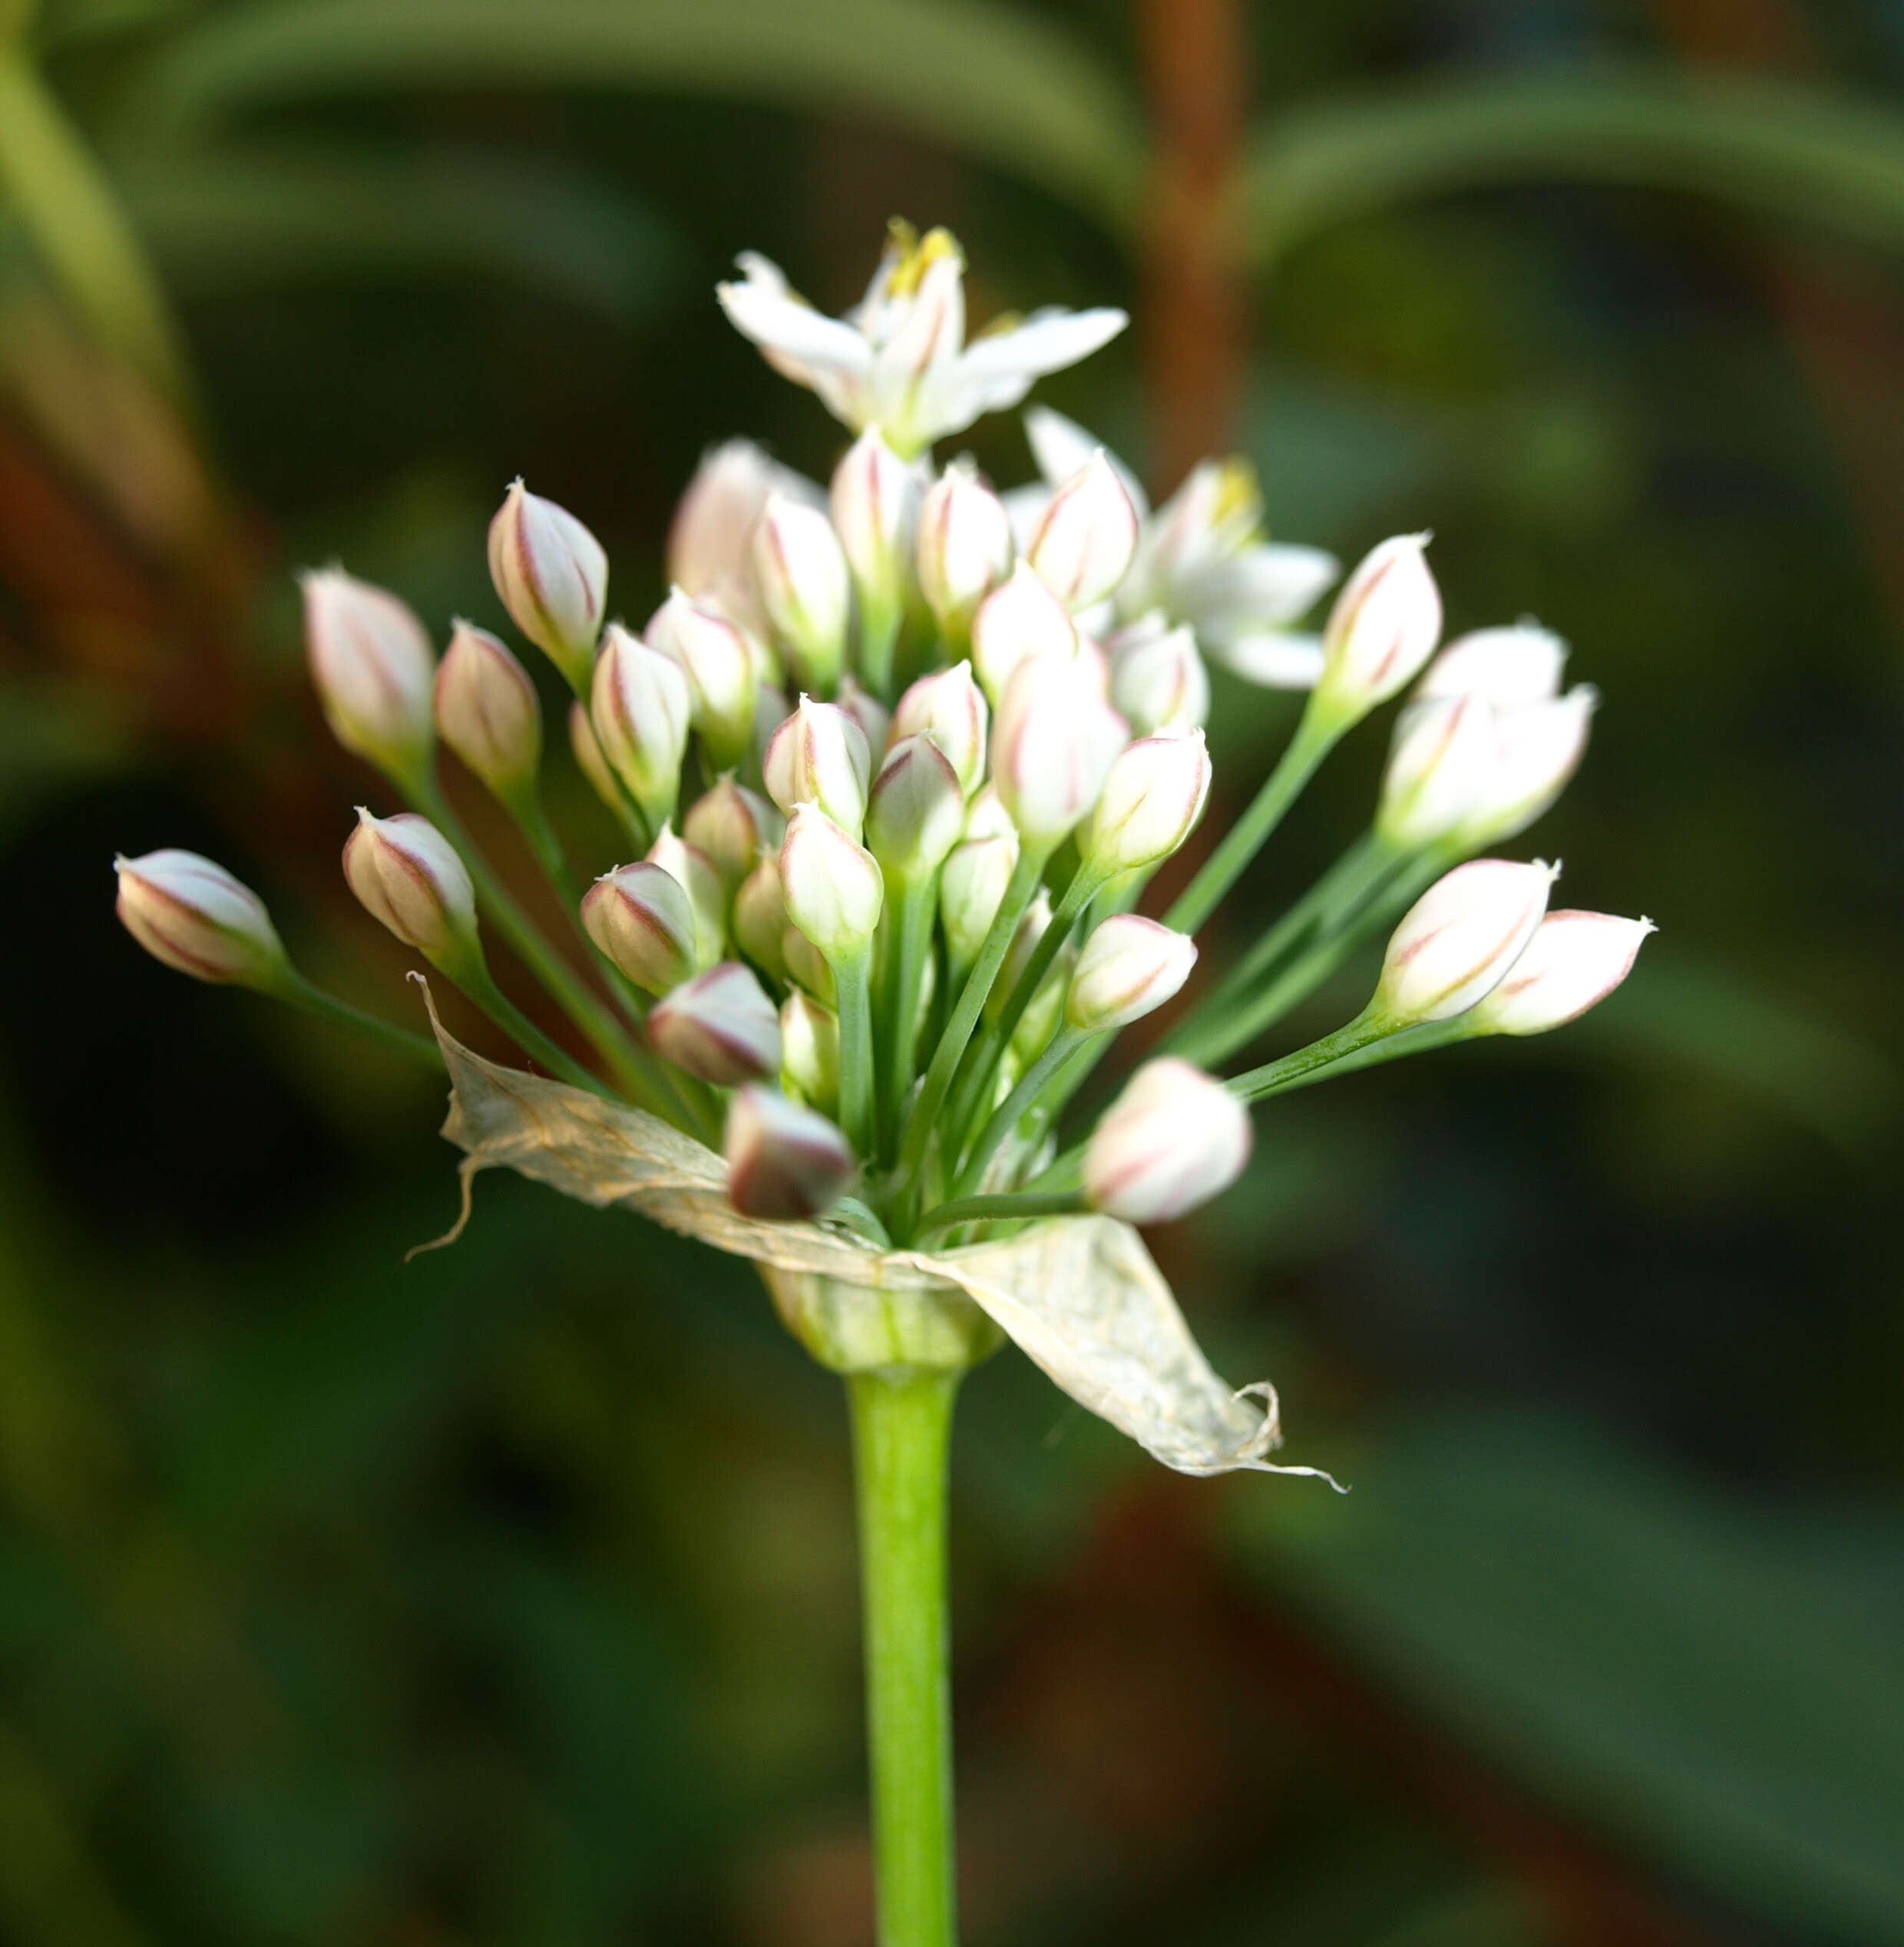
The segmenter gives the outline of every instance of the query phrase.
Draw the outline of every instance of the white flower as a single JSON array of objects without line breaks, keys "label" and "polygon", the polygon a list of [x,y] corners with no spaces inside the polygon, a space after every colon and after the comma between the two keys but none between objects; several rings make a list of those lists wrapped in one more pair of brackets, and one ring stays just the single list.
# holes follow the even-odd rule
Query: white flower
[{"label": "white flower", "polygon": [[965,429],[984,414],[1017,405],[1038,378],[1073,365],[1108,342],[1128,322],[1122,311],[1102,308],[1076,313],[1053,308],[966,342],[962,255],[949,232],[937,228],[922,238],[897,223],[863,301],[844,319],[828,318],[792,292],[779,268],[755,253],[738,259],[744,279],[718,286],[719,297],[732,323],[758,345],[774,369],[815,392],[832,413],[857,433],[876,425],[895,452],[910,458],[944,435]]}]

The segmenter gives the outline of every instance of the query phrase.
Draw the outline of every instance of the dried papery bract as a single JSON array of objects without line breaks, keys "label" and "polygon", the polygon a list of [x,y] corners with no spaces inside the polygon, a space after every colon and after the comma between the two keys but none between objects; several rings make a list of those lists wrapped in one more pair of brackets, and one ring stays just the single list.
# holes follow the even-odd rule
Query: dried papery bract
[{"label": "dried papery bract", "polygon": [[1540,924],[1559,868],[1538,861],[1529,864],[1490,859],[1470,861],[1445,874],[1410,907],[1391,936],[1369,1014],[1372,1020],[1398,1026],[1449,1019],[1471,1007],[1506,977]]},{"label": "dried papery bract", "polygon": [[195,852],[169,848],[133,858],[116,857],[117,912],[124,926],[145,950],[167,966],[201,980],[271,990],[280,985],[289,971],[285,950],[262,900],[224,868]]},{"label": "dried papery bract", "polygon": [[534,790],[543,749],[540,704],[532,680],[521,663],[495,636],[459,619],[435,676],[434,709],[436,725],[445,745],[499,799],[511,805],[522,803]]},{"label": "dried papery bract", "polygon": [[650,1013],[647,1028],[654,1046],[664,1057],[701,1080],[725,1087],[778,1076],[782,1052],[778,1013],[752,971],[738,963],[724,961],[669,993]]},{"label": "dried papery bract", "polygon": [[735,1208],[745,1215],[775,1221],[811,1218],[825,1212],[850,1185],[858,1169],[852,1152],[839,1129],[823,1116],[762,1087],[750,1086],[739,1089],[729,1106],[723,1145],[728,1197]]},{"label": "dried papery bract", "polygon": [[553,501],[528,493],[520,478],[513,483],[489,530],[488,557],[492,582],[512,620],[528,639],[550,657],[578,695],[587,694],[591,668],[605,613],[608,572],[607,557],[597,538],[579,520]]},{"label": "dried papery bract", "polygon": [[636,986],[653,994],[663,995],[693,977],[699,962],[696,914],[686,890],[674,876],[658,864],[644,861],[621,866],[597,881],[583,898],[580,914],[591,938],[619,970]]},{"label": "dried papery bract", "polygon": [[1130,497],[1101,449],[1054,493],[1026,547],[1024,558],[1047,587],[1073,613],[1091,607],[1114,591],[1130,565],[1138,544],[1139,517]]},{"label": "dried papery bract", "polygon": [[1148,918],[1133,914],[1113,914],[1096,927],[1079,953],[1065,1002],[1066,1024],[1081,1033],[1109,1033],[1137,1020],[1165,1004],[1182,988],[1197,959],[1197,947],[1190,938]]},{"label": "dried papery bract", "polygon": [[474,888],[467,869],[451,843],[425,818],[407,813],[380,819],[359,806],[359,823],[343,849],[345,878],[362,905],[393,935],[460,983],[481,963]]},{"label": "dried papery bract", "polygon": [[691,726],[700,735],[712,766],[726,769],[737,763],[747,754],[752,733],[759,682],[755,659],[740,626],[716,608],[696,600],[676,587],[651,618],[643,637],[649,647],[675,661],[687,682]]},{"label": "dried papery bract", "polygon": [[1100,1121],[1090,1140],[1083,1166],[1083,1195],[1091,1207],[1139,1225],[1168,1221],[1210,1200],[1240,1176],[1251,1150],[1251,1129],[1247,1109],[1218,1083],[1187,1063],[1164,1056],[1140,1067]]},{"label": "dried papery bract", "polygon": [[432,701],[435,657],[428,633],[413,612],[395,595],[335,568],[307,572],[302,578],[306,636],[310,670],[329,726],[341,745],[402,784],[426,775],[435,745]]},{"label": "dried papery bract", "polygon": [[1643,941],[1656,927],[1645,917],[1635,920],[1583,911],[1563,910],[1547,913],[1507,974],[1471,1011],[1466,1023],[1474,1033],[1527,1036],[1546,1033],[1577,1019],[1610,995],[1630,974]]}]

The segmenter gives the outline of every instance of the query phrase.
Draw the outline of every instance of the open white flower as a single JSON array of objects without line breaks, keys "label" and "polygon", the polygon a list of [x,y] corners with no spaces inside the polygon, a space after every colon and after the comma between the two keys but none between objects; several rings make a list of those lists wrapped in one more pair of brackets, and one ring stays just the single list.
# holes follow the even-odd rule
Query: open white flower
[{"label": "open white flower", "polygon": [[922,237],[898,223],[862,302],[843,319],[828,318],[793,292],[778,266],[755,253],[737,259],[744,278],[719,286],[718,296],[731,322],[758,345],[774,369],[815,392],[831,413],[857,432],[876,425],[896,452],[909,458],[990,412],[1017,405],[1037,378],[1079,362],[1113,338],[1129,321],[1122,310],[1102,307],[1079,312],[1047,308],[965,340],[963,254],[948,231],[936,228]]}]

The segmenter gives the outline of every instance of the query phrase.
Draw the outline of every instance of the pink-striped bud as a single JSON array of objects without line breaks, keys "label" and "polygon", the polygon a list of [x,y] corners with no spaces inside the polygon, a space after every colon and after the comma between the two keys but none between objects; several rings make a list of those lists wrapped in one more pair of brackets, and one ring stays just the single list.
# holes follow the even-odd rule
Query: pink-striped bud
[{"label": "pink-striped bud", "polygon": [[1128,726],[1099,696],[1092,682],[1074,660],[1039,656],[1021,664],[1013,676],[998,709],[993,749],[993,781],[1026,845],[1041,851],[1054,848],[1096,805],[1112,763],[1128,740]]},{"label": "pink-striped bud", "polygon": [[472,773],[505,802],[519,800],[534,787],[543,747],[540,704],[533,682],[521,664],[495,636],[460,619],[454,624],[450,643],[436,672],[433,693],[435,724],[445,742]]},{"label": "pink-striped bud", "polygon": [[1063,605],[1026,564],[1020,563],[1009,577],[983,600],[971,622],[972,664],[980,683],[995,708],[1000,702],[1014,672],[1026,659],[1044,658],[1071,663],[1079,658],[1079,642],[1076,630]]},{"label": "pink-striped bud", "polygon": [[855,1158],[842,1132],[825,1117],[766,1089],[750,1086],[739,1090],[730,1102],[723,1144],[729,1200],[741,1214],[759,1219],[783,1221],[809,1219],[824,1213],[850,1185],[857,1169]]},{"label": "pink-striped bud", "polygon": [[190,851],[167,848],[133,859],[116,857],[117,912],[122,924],[144,950],[167,966],[204,981],[271,990],[289,973],[286,954],[261,899],[223,867]]},{"label": "pink-striped bud", "polygon": [[1052,497],[1026,547],[1025,557],[1046,587],[1074,614],[1110,595],[1123,578],[1136,551],[1139,518],[1129,495],[1100,448],[1083,468],[1063,484]]},{"label": "pink-striped bud", "polygon": [[428,819],[408,812],[379,820],[360,805],[358,825],[343,849],[343,868],[349,886],[367,911],[402,943],[422,954],[452,979],[459,980],[481,965],[474,888],[463,861],[448,839]]},{"label": "pink-striped bud", "polygon": [[1323,669],[1316,695],[1340,716],[1353,722],[1400,690],[1419,673],[1433,652],[1441,628],[1442,611],[1439,592],[1424,557],[1425,535],[1404,535],[1387,540],[1372,550],[1351,575],[1339,595],[1324,631]]},{"label": "pink-striped bud", "polygon": [[336,568],[308,572],[302,578],[306,644],[311,673],[328,724],[341,745],[400,782],[411,781],[426,772],[433,747],[432,686],[435,656],[428,634],[413,612],[395,595]]},{"label": "pink-striped bud", "polygon": [[893,719],[893,735],[897,739],[921,735],[929,737],[950,762],[967,798],[976,792],[983,781],[990,712],[967,660],[920,678],[901,696]]},{"label": "pink-striped bud", "polygon": [[980,479],[976,468],[967,458],[954,461],[926,492],[921,508],[917,561],[919,585],[944,635],[956,640],[964,634],[980,601],[1010,573],[1013,559],[1011,528],[1003,504]]},{"label": "pink-striped bud", "polygon": [[1430,664],[1414,693],[1417,699],[1478,694],[1496,707],[1507,708],[1549,700],[1558,695],[1568,646],[1560,637],[1530,622],[1471,631],[1446,645]]},{"label": "pink-striped bud", "polygon": [[729,1087],[777,1075],[782,1059],[778,1013],[750,969],[736,962],[723,962],[673,990],[650,1013],[647,1026],[650,1041],[661,1056],[702,1081]]},{"label": "pink-striped bud", "polygon": [[780,1013],[782,1047],[782,1085],[809,1105],[828,1114],[834,1113],[838,1102],[840,1071],[839,1026],[837,1014],[805,992],[796,989],[782,1004]]},{"label": "pink-striped bud", "polygon": [[1596,913],[1564,909],[1547,914],[1506,975],[1469,1013],[1467,1023],[1476,1033],[1525,1036],[1545,1033],[1575,1020],[1611,993],[1630,974],[1643,940],[1657,928],[1645,917],[1635,921]]},{"label": "pink-striped bud", "polygon": [[866,842],[887,878],[903,884],[931,877],[962,837],[967,811],[963,790],[951,763],[928,735],[904,737],[892,748],[871,788],[865,826]]},{"label": "pink-striped bud", "polygon": [[605,610],[609,564],[599,541],[582,523],[554,502],[527,493],[520,478],[513,483],[488,531],[488,558],[492,580],[507,613],[523,633],[555,663],[579,696],[586,693]]},{"label": "pink-striped bud", "polygon": [[1405,706],[1397,717],[1375,823],[1378,835],[1397,849],[1426,846],[1456,831],[1474,802],[1494,763],[1497,728],[1494,711],[1483,696],[1469,692],[1420,699]]},{"label": "pink-striped bud", "polygon": [[765,851],[776,851],[784,831],[784,821],[776,808],[755,792],[738,784],[730,773],[723,775],[688,809],[683,822],[683,838],[711,861],[730,893],[738,888]]},{"label": "pink-striped bud", "polygon": [[688,894],[677,880],[660,865],[645,861],[623,865],[597,879],[582,900],[580,914],[589,935],[611,962],[635,985],[655,995],[665,994],[693,977],[699,965],[696,918]]},{"label": "pink-striped bud", "polygon": [[1109,701],[1139,735],[1199,729],[1207,722],[1210,704],[1209,679],[1192,628],[1187,624],[1169,629],[1159,615],[1154,614],[1114,636],[1107,646],[1110,668]]},{"label": "pink-striped bud", "polygon": [[704,970],[720,960],[724,953],[727,908],[727,891],[717,867],[704,853],[675,834],[671,823],[665,821],[647,853],[647,861],[672,877],[686,894],[694,917],[694,950],[697,966]]},{"label": "pink-striped bud", "polygon": [[735,941],[745,957],[771,979],[784,982],[788,973],[783,941],[789,930],[776,849],[764,854],[742,884],[734,898],[731,923]]},{"label": "pink-striped bud", "polygon": [[913,578],[922,492],[918,470],[894,452],[874,425],[864,431],[838,464],[831,482],[830,504],[833,525],[864,603],[891,612],[904,603]]},{"label": "pink-striped bud", "polygon": [[1247,1109],[1221,1084],[1185,1062],[1165,1056],[1140,1066],[1099,1122],[1087,1146],[1083,1170],[1084,1199],[1092,1208],[1136,1225],[1173,1220],[1216,1195],[1239,1177],[1251,1151],[1251,1129]]},{"label": "pink-striped bud", "polygon": [[1107,875],[1150,868],[1172,854],[1195,828],[1207,802],[1212,775],[1204,734],[1201,729],[1185,735],[1143,738],[1124,747],[1112,762],[1080,848],[1083,858]]},{"label": "pink-striped bud", "polygon": [[891,739],[891,716],[878,700],[866,690],[850,673],[842,678],[835,694],[835,703],[857,724],[865,739],[871,759],[875,764],[887,750]]},{"label": "pink-striped bud", "polygon": [[794,807],[778,861],[788,917],[795,927],[833,966],[853,957],[869,947],[884,904],[883,879],[876,859],[815,803],[802,803]]},{"label": "pink-striped bud", "polygon": [[618,624],[610,624],[605,634],[592,683],[591,722],[603,757],[653,826],[672,816],[678,799],[681,769],[690,726],[691,696],[686,679],[676,663]]},{"label": "pink-striped bud", "polygon": [[1100,1033],[1117,1030],[1151,1013],[1174,997],[1185,984],[1198,955],[1192,938],[1150,919],[1132,914],[1113,914],[1102,922],[1089,937],[1079,955],[1065,1003],[1067,1025],[1081,1032]]},{"label": "pink-striped bud", "polygon": [[1370,1013],[1393,1027],[1448,1019],[1466,1011],[1501,981],[1522,954],[1545,914],[1557,868],[1538,861],[1529,864],[1490,859],[1469,861],[1446,874],[1427,891],[1403,918],[1390,940]]},{"label": "pink-striped bud", "polygon": [[713,768],[735,765],[748,753],[752,732],[758,683],[755,662],[742,629],[719,610],[691,598],[677,587],[652,616],[645,634],[647,645],[676,663],[687,682],[691,726],[700,734]]},{"label": "pink-striped bud", "polygon": [[837,983],[831,967],[818,948],[789,921],[784,926],[781,949],[788,978],[829,1007],[837,1007]]},{"label": "pink-striped bud", "polygon": [[822,691],[832,689],[843,667],[851,616],[851,590],[848,562],[826,513],[776,492],[770,495],[755,534],[754,556],[757,584],[777,638],[802,683]]},{"label": "pink-striped bud", "polygon": [[953,849],[942,868],[940,888],[940,917],[947,940],[950,970],[955,985],[976,960],[998,911],[1019,858],[1019,842],[1015,829],[1006,833],[970,838]]},{"label": "pink-striped bud", "polygon": [[1577,769],[1584,754],[1598,696],[1590,686],[1578,686],[1565,696],[1496,712],[1493,752],[1455,837],[1464,848],[1495,845],[1522,831],[1552,805]]},{"label": "pink-striped bud", "polygon": [[678,505],[668,535],[666,567],[669,581],[696,597],[715,603],[749,630],[766,626],[754,583],[752,549],[754,531],[770,491],[789,486],[792,478],[750,441],[734,438],[706,452]]},{"label": "pink-striped bud", "polygon": [[868,744],[857,722],[838,706],[819,702],[803,694],[796,708],[775,732],[768,747],[762,772],[768,793],[781,810],[790,815],[798,804],[815,803],[837,825],[856,839],[863,828],[871,766]]},{"label": "pink-striped bud", "polygon": [[618,817],[622,814],[623,799],[620,787],[595,735],[587,708],[579,699],[570,702],[567,719],[570,748],[578,767],[603,804]]}]

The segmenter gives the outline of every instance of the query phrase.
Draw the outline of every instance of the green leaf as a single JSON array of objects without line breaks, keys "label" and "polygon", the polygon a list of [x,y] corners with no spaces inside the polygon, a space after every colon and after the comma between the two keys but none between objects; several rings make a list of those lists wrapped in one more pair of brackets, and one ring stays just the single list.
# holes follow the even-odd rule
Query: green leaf
[{"label": "green leaf", "polygon": [[[1802,1520],[1731,1503],[1588,1433],[1543,1421],[1446,1420],[1397,1430],[1352,1468],[1355,1492],[1346,1503],[1272,1493],[1239,1496],[1238,1538],[1253,1569],[1335,1634],[1383,1681],[1508,1772],[1664,1870],[1810,1939],[1887,1944],[1904,1937],[1904,1616],[1812,1542]],[[1895,1562],[1904,1536],[1892,1521],[1866,1532],[1867,1559]]]},{"label": "green leaf", "polygon": [[348,276],[483,273],[501,275],[624,321],[650,307],[667,289],[673,246],[661,223],[628,196],[527,160],[507,161],[445,150],[412,158],[326,146],[296,150],[230,150],[144,160],[124,171],[121,193],[175,287],[200,293]]},{"label": "green leaf", "polygon": [[149,105],[173,128],[195,129],[289,101],[392,90],[550,88],[673,92],[832,113],[850,112],[947,144],[1119,223],[1132,213],[1142,166],[1142,140],[1122,87],[1089,48],[1058,28],[981,0],[283,0],[223,12],[181,35],[150,71]]},{"label": "green leaf", "polygon": [[1881,107],[1794,85],[1740,78],[1693,80],[1614,72],[1598,78],[1514,77],[1438,82],[1281,117],[1255,137],[1245,177],[1242,216],[1252,253],[1266,264],[1317,232],[1393,205],[1476,187],[1533,180],[1616,183],[1695,192],[1890,250],[1904,246],[1904,117]]}]

